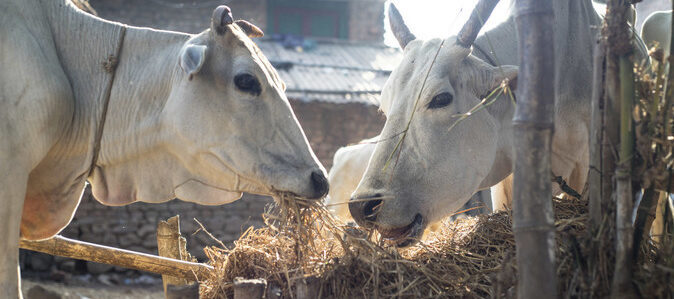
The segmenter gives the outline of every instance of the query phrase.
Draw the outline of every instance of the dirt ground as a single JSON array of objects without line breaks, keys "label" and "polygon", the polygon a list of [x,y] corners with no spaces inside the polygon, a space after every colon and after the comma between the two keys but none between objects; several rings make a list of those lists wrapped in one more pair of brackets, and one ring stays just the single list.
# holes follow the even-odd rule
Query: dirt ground
[{"label": "dirt ground", "polygon": [[33,278],[24,278],[22,281],[22,291],[25,299],[43,299],[60,298],[58,297],[49,297],[43,294],[30,296],[29,290],[36,286],[41,286],[45,289],[57,293],[61,299],[157,299],[162,299],[164,296],[161,283],[149,285],[106,285],[97,282],[81,283],[69,283],[57,282],[46,280],[40,280]]}]

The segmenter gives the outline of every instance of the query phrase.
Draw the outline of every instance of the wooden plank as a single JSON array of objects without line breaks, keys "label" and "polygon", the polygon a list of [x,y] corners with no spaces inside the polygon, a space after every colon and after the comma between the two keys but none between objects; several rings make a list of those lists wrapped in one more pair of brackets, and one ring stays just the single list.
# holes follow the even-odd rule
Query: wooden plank
[{"label": "wooden plank", "polygon": [[214,268],[207,264],[189,262],[121,249],[74,240],[58,236],[42,241],[34,241],[20,240],[20,247],[24,249],[65,257],[113,265],[122,267],[178,277],[188,279],[192,281],[206,279]]}]

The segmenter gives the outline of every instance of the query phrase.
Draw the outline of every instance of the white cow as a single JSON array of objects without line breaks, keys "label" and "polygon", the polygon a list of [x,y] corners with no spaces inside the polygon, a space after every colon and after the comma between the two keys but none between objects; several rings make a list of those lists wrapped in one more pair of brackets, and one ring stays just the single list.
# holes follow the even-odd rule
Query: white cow
[{"label": "white cow", "polygon": [[[329,172],[328,177],[330,188],[329,193],[325,200],[328,210],[337,218],[345,223],[353,221],[347,205],[352,194],[356,189],[367,168],[368,162],[372,154],[379,139],[379,135],[372,138],[363,140],[355,144],[339,148],[334,155],[332,167]],[[478,205],[484,205],[486,208],[480,210],[490,211],[492,201],[487,193],[481,191],[473,196],[474,202],[467,203],[464,209],[469,209],[473,206]],[[497,189],[496,186],[508,188],[509,182],[505,182],[497,185],[491,190],[500,190],[503,198],[507,200],[506,193],[508,189]],[[466,213],[468,215],[477,215],[479,210],[472,210]],[[451,190],[443,190],[446,192],[451,192]]]},{"label": "white cow", "polygon": [[328,209],[335,217],[344,222],[352,221],[348,208],[348,203],[352,193],[356,188],[362,177],[365,172],[369,159],[373,152],[379,135],[372,138],[363,140],[355,144],[339,148],[336,152],[333,158],[333,163],[328,175],[330,190],[325,200]]},{"label": "white cow", "polygon": [[[512,82],[517,77],[518,46],[514,16],[479,37],[472,48],[466,48],[457,43],[456,36],[445,39],[418,40],[408,29],[395,9],[389,9],[392,30],[404,51],[403,60],[390,76],[382,91],[380,106],[387,117],[385,125],[366,172],[353,196],[349,206],[351,214],[359,225],[377,228],[381,234],[402,246],[411,245],[423,231],[424,227],[457,210],[478,190],[489,188],[511,174],[514,152],[512,119],[515,107],[507,97],[502,96],[491,105],[471,115],[455,125],[457,114],[464,113],[479,104],[481,99],[505,80]],[[587,175],[589,158],[588,147],[593,48],[601,20],[589,0],[553,0],[555,24],[554,38],[555,64],[555,94],[549,95],[556,98],[554,137],[552,141],[552,172],[564,178],[575,190],[582,190]]]},{"label": "white cow", "polygon": [[284,85],[274,69],[249,37],[262,36],[262,31],[246,21],[233,21],[229,8],[221,5],[213,11],[211,27],[197,35],[133,27],[106,21],[82,12],[66,0],[2,0],[0,4],[0,167],[1,230],[4,235],[0,250],[0,298],[20,297],[17,264],[19,238],[37,240],[52,237],[69,223],[78,204],[86,181],[90,181],[96,200],[107,205],[123,205],[138,201],[157,203],[176,198],[208,205],[224,204],[240,198],[242,192],[270,194],[286,192],[309,198],[320,198],[328,192],[324,170],[312,152],[284,93]]}]

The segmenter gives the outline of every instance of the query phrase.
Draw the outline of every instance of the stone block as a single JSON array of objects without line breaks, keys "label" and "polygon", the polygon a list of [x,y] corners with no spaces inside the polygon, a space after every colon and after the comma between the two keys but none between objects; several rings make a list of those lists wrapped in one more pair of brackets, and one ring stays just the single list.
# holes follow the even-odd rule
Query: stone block
[{"label": "stone block", "polygon": [[134,233],[132,232],[127,232],[129,233],[122,234],[118,236],[118,243],[121,248],[127,248],[133,245],[138,245],[142,244],[142,242],[141,238]]},{"label": "stone block", "polygon": [[88,273],[93,274],[99,274],[108,272],[112,270],[113,270],[114,266],[111,265],[98,263],[87,261],[86,264],[86,268]]},{"label": "stone block", "polygon": [[51,290],[48,289],[40,285],[36,285],[29,289],[26,295],[26,299],[61,299],[62,297],[58,292]]},{"label": "stone block", "polygon": [[50,255],[42,253],[36,252],[31,252],[28,256],[27,260],[30,268],[36,271],[45,271],[49,270],[54,261],[54,257]]}]

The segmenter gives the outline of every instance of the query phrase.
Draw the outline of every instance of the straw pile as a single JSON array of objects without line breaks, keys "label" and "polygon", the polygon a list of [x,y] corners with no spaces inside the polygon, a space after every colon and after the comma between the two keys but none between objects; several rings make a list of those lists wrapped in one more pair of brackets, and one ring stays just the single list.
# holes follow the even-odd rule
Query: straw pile
[{"label": "straw pile", "polygon": [[[237,277],[266,279],[270,285],[280,288],[284,298],[292,298],[295,293],[294,284],[298,279],[310,276],[319,278],[321,298],[428,297],[513,297],[516,291],[516,279],[515,244],[511,228],[511,215],[507,212],[462,219],[452,222],[446,220],[439,231],[432,233],[422,243],[407,249],[399,250],[385,246],[373,233],[338,225],[323,208],[312,202],[283,198],[277,202],[278,206],[268,213],[268,226],[260,229],[248,229],[232,248],[209,248],[205,250],[216,270],[211,278],[203,282],[201,293],[203,298],[233,298],[233,280]],[[601,296],[603,292],[590,292],[592,286],[583,279],[588,271],[583,253],[588,237],[585,232],[587,202],[576,199],[554,199],[557,233],[557,255],[560,293],[572,295],[592,294]],[[640,262],[638,279],[642,290],[657,295],[670,294],[674,288],[673,276],[668,267],[654,264],[655,247],[644,248],[648,258]],[[596,266],[610,267],[610,263]]]}]

